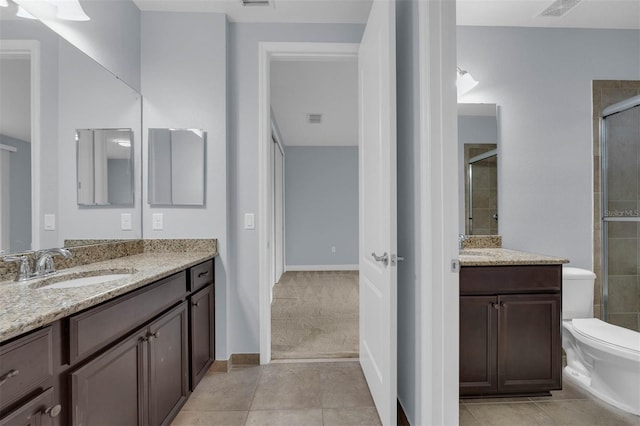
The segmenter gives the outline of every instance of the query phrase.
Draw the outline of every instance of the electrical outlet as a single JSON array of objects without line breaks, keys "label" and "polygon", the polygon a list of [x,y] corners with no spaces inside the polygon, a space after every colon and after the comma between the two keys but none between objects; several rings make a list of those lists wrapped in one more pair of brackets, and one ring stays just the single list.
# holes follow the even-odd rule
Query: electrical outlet
[{"label": "electrical outlet", "polygon": [[55,230],[56,228],[56,218],[55,214],[45,214],[44,217],[44,230]]},{"label": "electrical outlet", "polygon": [[336,253],[336,248],[337,247],[333,246],[331,248],[331,253]]},{"label": "electrical outlet", "polygon": [[161,213],[153,213],[152,218],[152,229],[155,230],[162,230],[163,228],[163,214]]},{"label": "electrical outlet", "polygon": [[122,213],[121,216],[121,230],[132,230],[132,215],[129,213]]}]

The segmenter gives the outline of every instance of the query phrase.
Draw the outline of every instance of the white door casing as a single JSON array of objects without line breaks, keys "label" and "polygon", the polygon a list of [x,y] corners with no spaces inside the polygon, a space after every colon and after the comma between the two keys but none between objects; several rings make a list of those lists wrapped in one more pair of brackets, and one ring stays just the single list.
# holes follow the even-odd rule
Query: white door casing
[{"label": "white door casing", "polygon": [[397,248],[396,175],[396,135],[395,0],[374,1],[361,43],[358,56],[360,125],[359,136],[359,217],[360,317],[360,362],[381,420],[384,425],[396,424],[397,400],[397,278],[396,252]]}]

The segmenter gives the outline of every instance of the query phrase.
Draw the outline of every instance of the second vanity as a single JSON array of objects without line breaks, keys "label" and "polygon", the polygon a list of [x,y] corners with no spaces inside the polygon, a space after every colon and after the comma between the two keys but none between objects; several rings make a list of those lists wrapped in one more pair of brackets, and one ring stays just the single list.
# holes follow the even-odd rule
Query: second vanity
[{"label": "second vanity", "polygon": [[561,389],[562,354],[561,345],[561,315],[562,263],[568,263],[566,259],[499,248],[461,249],[460,256],[460,378],[459,389],[461,397],[548,395],[550,390]]},{"label": "second vanity", "polygon": [[101,271],[130,271],[128,275],[113,281],[80,287],[61,289],[43,287],[47,279],[21,283],[3,282],[1,299],[3,311],[0,321],[0,425],[18,424],[77,425],[104,424],[169,424],[214,360],[214,251],[147,252],[62,270],[55,276],[56,280]]}]

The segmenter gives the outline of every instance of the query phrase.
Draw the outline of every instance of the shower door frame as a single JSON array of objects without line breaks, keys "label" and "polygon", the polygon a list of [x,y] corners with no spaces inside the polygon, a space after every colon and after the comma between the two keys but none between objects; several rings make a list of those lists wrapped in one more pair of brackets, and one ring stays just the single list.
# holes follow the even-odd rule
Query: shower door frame
[{"label": "shower door frame", "polygon": [[601,200],[601,218],[602,224],[601,228],[602,248],[601,268],[602,272],[602,315],[605,321],[609,321],[609,309],[608,304],[609,300],[608,253],[608,222],[640,222],[640,215],[632,216],[609,216],[605,215],[608,209],[608,144],[606,118],[629,110],[636,107],[640,106],[640,95],[636,95],[607,107],[602,112],[600,116],[600,142],[602,195]]}]

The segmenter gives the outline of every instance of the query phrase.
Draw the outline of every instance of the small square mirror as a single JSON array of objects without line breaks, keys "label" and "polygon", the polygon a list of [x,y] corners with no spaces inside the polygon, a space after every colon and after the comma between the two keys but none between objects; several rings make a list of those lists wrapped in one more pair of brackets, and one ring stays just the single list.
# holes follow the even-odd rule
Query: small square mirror
[{"label": "small square mirror", "polygon": [[149,190],[148,201],[150,205],[205,206],[205,156],[206,132],[200,129],[185,129],[149,128],[148,171]]}]

